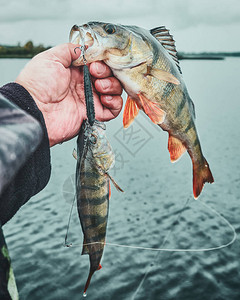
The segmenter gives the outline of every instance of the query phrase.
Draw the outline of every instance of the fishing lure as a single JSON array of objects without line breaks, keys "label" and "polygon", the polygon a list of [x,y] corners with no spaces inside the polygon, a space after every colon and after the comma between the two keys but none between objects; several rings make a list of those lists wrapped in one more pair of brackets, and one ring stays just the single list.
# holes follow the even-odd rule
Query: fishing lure
[{"label": "fishing lure", "polygon": [[74,52],[76,53],[76,49],[80,49],[81,51],[81,55],[83,58],[84,65],[83,65],[84,85],[84,91],[86,108],[88,121],[91,126],[93,126],[95,119],[95,111],[94,106],[93,93],[92,86],[91,77],[88,66],[87,65],[87,61],[85,57],[85,54],[86,46],[82,45],[84,46],[74,48]]}]

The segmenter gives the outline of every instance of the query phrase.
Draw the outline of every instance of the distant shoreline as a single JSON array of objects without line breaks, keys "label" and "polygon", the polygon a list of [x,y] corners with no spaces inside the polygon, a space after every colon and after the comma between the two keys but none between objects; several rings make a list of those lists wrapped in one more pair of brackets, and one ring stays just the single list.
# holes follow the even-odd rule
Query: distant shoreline
[{"label": "distant shoreline", "polygon": [[[222,56],[207,56],[195,54],[190,54],[192,55],[183,55],[179,56],[179,60],[192,59],[197,59],[214,60],[222,60],[226,58]],[[11,55],[0,55],[0,59],[30,59],[32,58],[37,54],[33,55],[22,55],[15,54]]]},{"label": "distant shoreline", "polygon": [[22,58],[29,59],[42,52],[52,47],[46,47],[41,44],[37,46],[33,45],[33,43],[32,41],[28,41],[25,45],[22,46],[19,44],[15,46],[5,45],[0,45],[0,59],[3,58]]},{"label": "distant shoreline", "polygon": [[0,59],[13,59],[11,58],[16,59],[30,59],[34,56],[30,55],[19,55],[15,54],[17,55],[0,55]]},{"label": "distant shoreline", "polygon": [[[15,58],[20,59],[30,59],[39,53],[40,53],[52,47],[49,47],[51,46],[45,47],[43,45],[35,46],[33,45],[32,41],[28,41],[23,47],[19,44],[15,46],[4,45],[0,45],[0,58],[7,59]],[[192,53],[178,52],[178,56],[179,60],[189,59],[204,60],[222,60],[227,57],[240,57],[240,52],[210,52]]]},{"label": "distant shoreline", "polygon": [[[240,54],[239,56],[233,55],[227,55],[225,56],[216,54],[206,55],[195,53],[194,54],[180,53],[178,56],[179,60],[192,59],[196,59],[196,60],[200,59],[207,60],[222,60],[226,58],[224,57],[240,57]],[[37,54],[0,54],[0,59],[12,59],[10,58],[17,59],[30,59],[39,53],[35,53]]]},{"label": "distant shoreline", "polygon": [[178,54],[178,59],[181,60],[187,60],[185,59],[192,60],[224,60],[225,58],[225,56],[220,56],[216,54],[212,55],[204,55],[196,53],[194,54],[184,54],[180,53],[182,54]]}]

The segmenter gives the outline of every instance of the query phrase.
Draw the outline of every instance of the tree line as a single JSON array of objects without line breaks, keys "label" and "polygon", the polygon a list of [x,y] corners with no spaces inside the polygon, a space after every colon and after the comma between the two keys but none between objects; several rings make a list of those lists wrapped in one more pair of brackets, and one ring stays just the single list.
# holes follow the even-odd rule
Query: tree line
[{"label": "tree line", "polygon": [[34,45],[32,41],[28,41],[25,45],[21,46],[20,43],[17,45],[16,46],[0,45],[0,58],[30,58],[41,52],[46,50],[50,48],[51,47],[45,47],[41,44],[37,46]]}]

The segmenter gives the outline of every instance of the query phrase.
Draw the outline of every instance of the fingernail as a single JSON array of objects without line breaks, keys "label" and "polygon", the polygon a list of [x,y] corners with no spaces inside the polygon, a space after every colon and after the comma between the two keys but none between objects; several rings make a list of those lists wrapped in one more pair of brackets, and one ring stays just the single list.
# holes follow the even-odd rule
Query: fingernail
[{"label": "fingernail", "polygon": [[105,96],[105,100],[110,101],[114,98],[113,97],[109,95],[107,96]]},{"label": "fingernail", "polygon": [[96,63],[95,65],[97,74],[100,75],[102,75],[106,70],[106,66],[104,64]]},{"label": "fingernail", "polygon": [[111,85],[111,81],[108,79],[102,79],[101,81],[100,79],[100,83],[101,85],[103,90],[107,90]]}]

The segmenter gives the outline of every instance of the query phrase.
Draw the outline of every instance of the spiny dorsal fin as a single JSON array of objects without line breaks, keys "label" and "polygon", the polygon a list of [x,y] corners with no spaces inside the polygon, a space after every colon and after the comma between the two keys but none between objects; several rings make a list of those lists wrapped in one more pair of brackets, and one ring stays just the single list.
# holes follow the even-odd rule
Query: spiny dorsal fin
[{"label": "spiny dorsal fin", "polygon": [[176,64],[180,72],[181,73],[182,73],[180,68],[178,59],[177,54],[176,45],[175,47],[175,42],[172,35],[169,34],[169,30],[164,27],[166,26],[161,26],[150,30],[150,32],[162,45],[168,52],[172,57]]}]

